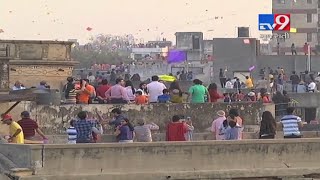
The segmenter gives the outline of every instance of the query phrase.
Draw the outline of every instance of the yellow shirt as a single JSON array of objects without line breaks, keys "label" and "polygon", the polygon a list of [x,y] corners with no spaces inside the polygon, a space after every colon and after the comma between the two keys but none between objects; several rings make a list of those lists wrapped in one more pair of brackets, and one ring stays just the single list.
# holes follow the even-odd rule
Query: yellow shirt
[{"label": "yellow shirt", "polygon": [[10,136],[14,135],[17,130],[20,129],[21,129],[21,132],[15,137],[13,139],[12,143],[23,144],[24,144],[24,137],[23,132],[21,127],[17,122],[13,121],[12,122],[9,127],[10,135]]},{"label": "yellow shirt", "polygon": [[253,88],[253,83],[251,78],[247,79],[246,79],[245,83],[247,88]]}]

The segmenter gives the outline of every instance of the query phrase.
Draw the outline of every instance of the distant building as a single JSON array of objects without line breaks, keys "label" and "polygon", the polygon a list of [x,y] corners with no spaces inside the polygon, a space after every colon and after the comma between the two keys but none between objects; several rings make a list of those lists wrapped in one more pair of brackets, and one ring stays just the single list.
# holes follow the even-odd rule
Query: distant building
[{"label": "distant building", "polygon": [[166,41],[166,39],[163,39],[163,41],[149,41],[145,44],[139,44],[138,47],[135,47],[131,49],[131,58],[134,60],[153,60],[151,61],[157,60],[155,61],[161,60],[165,60],[166,56],[167,57],[169,49],[170,48],[172,47],[172,42],[170,41]]},{"label": "distant building", "polygon": [[[303,46],[305,42],[311,45],[312,49],[315,49],[316,46],[319,45],[320,38],[319,27],[320,29],[319,17],[319,13],[318,9],[320,8],[320,4],[318,0],[272,0],[272,10],[274,14],[291,14],[290,22],[291,28],[296,28],[297,32],[295,33],[290,33],[290,37],[287,39],[278,39],[273,40],[272,44],[274,53],[278,51],[276,46],[279,41],[281,49],[281,54],[291,53],[291,46],[293,42],[297,49],[298,53],[302,54],[303,50]],[[283,33],[284,32],[278,31],[273,32],[274,35]]]},{"label": "distant building", "polygon": [[203,33],[201,32],[177,32],[175,33],[176,39],[176,49],[183,50],[185,50],[187,53],[187,61],[191,63],[193,60],[193,63],[199,62],[202,60],[204,53],[204,46]]}]

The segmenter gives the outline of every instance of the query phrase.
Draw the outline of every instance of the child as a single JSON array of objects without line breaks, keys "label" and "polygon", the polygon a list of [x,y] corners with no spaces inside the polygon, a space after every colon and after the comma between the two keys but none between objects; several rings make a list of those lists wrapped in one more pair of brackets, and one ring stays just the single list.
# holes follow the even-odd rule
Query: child
[{"label": "child", "polygon": [[76,144],[77,136],[77,132],[74,126],[75,120],[71,120],[70,122],[70,126],[67,130],[68,138],[68,144]]},{"label": "child", "polygon": [[148,100],[146,96],[144,95],[143,95],[142,91],[139,90],[135,92],[135,103],[139,105],[147,104]]},{"label": "child", "polygon": [[220,136],[224,136],[222,140],[225,140],[226,129],[227,130],[229,126],[228,124],[228,120],[224,120],[220,127],[219,128],[219,134]]},{"label": "child", "polygon": [[[191,141],[193,140],[193,136],[194,126],[192,124],[191,117],[187,117],[187,120],[185,121],[187,126],[187,132],[185,133],[185,137],[186,141]],[[184,118],[183,116],[182,118]]]},{"label": "child", "polygon": [[229,93],[225,93],[223,94],[224,96],[224,102],[226,102],[230,103],[231,102],[231,98]]},{"label": "child", "polygon": [[170,93],[168,89],[164,89],[163,91],[163,95],[158,96],[158,102],[161,103],[168,103],[170,100]]},{"label": "child", "polygon": [[229,126],[226,130],[225,135],[225,139],[228,140],[238,140],[239,138],[239,132],[240,128],[237,127],[237,123],[234,121],[229,121]]}]

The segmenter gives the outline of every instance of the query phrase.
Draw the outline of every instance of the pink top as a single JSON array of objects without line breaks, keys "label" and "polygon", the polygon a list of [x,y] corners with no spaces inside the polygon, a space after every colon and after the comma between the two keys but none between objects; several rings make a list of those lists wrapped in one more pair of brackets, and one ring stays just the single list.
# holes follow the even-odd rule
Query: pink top
[{"label": "pink top", "polygon": [[216,139],[217,140],[223,140],[225,139],[225,135],[219,135],[220,131],[219,129],[222,125],[224,120],[226,120],[226,117],[222,116],[223,117],[219,117],[212,122],[211,131],[215,133]]},{"label": "pink top", "polygon": [[243,135],[243,133],[242,133],[244,128],[243,127],[243,122],[242,118],[238,116],[239,117],[235,117],[235,118],[237,125],[241,127],[241,130],[239,132],[239,137],[238,135],[239,139],[240,140],[241,140]]},{"label": "pink top", "polygon": [[105,95],[107,99],[118,99],[122,98],[124,100],[129,101],[129,99],[125,88],[120,85],[117,84],[113,86],[106,91]]}]

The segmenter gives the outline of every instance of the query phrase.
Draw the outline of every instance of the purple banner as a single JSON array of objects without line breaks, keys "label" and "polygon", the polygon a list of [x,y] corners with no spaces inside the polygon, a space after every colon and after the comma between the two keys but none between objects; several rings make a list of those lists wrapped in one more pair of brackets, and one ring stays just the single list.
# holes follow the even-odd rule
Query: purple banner
[{"label": "purple banner", "polygon": [[169,64],[174,63],[179,63],[183,62],[187,60],[187,53],[185,51],[179,50],[170,50],[169,52],[167,61]]}]

